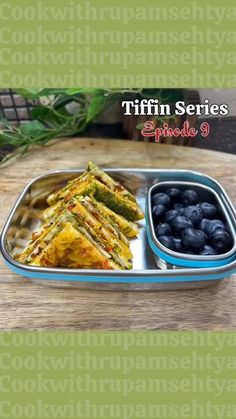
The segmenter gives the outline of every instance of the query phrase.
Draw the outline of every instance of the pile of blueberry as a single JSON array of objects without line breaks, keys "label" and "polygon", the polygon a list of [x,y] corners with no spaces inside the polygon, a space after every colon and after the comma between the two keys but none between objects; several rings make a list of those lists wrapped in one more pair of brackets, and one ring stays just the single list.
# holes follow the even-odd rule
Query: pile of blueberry
[{"label": "pile of blueberry", "polygon": [[177,188],[170,188],[165,192],[155,193],[152,198],[152,214],[157,238],[162,245],[174,251],[183,253],[199,255],[213,255],[222,254],[230,250],[232,246],[232,239],[228,231],[223,218],[220,214],[216,205],[208,202],[201,202],[197,192],[191,189],[181,190]]}]

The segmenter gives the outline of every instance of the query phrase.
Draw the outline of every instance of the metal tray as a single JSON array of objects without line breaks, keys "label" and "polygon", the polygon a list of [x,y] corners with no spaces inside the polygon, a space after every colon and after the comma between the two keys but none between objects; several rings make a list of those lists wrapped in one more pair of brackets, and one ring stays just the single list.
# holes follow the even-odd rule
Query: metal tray
[{"label": "metal tray", "polygon": [[[140,233],[138,238],[132,241],[131,247],[134,257],[134,265],[132,270],[128,271],[92,270],[48,268],[30,266],[19,263],[14,257],[22,250],[30,239],[32,232],[39,226],[39,215],[41,210],[46,207],[46,198],[58,185],[62,186],[69,180],[79,175],[84,170],[64,170],[46,173],[29,183],[19,197],[8,218],[1,236],[1,251],[5,262],[11,270],[21,275],[48,285],[97,289],[102,290],[147,290],[193,288],[203,287],[215,284],[220,280],[231,275],[236,270],[236,260],[221,267],[207,268],[157,269],[153,254],[148,244],[144,219],[140,224]],[[211,178],[200,173],[182,170],[120,169],[106,169],[106,172],[116,179],[120,180],[136,197],[140,205],[144,209],[149,188],[154,184],[160,181],[195,181],[213,188],[220,197],[226,207],[234,229],[236,228],[235,221],[235,211],[223,188]]]}]

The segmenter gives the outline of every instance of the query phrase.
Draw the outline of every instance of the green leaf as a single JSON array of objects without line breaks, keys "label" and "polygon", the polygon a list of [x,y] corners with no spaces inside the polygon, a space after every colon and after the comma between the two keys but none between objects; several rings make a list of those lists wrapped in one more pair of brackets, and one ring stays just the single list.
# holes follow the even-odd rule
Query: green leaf
[{"label": "green leaf", "polygon": [[53,96],[57,95],[66,94],[66,88],[44,88],[40,89],[18,89],[14,90],[20,95],[26,98],[32,99],[36,99],[45,96]]},{"label": "green leaf", "polygon": [[58,125],[58,121],[53,112],[48,107],[41,105],[42,106],[37,106],[32,109],[31,111],[31,115],[33,119],[45,124],[45,125],[56,126]]},{"label": "green leaf", "polygon": [[41,96],[52,96],[65,95],[67,90],[66,88],[45,88],[41,90],[40,95]]},{"label": "green leaf", "polygon": [[15,92],[20,95],[26,98],[33,99],[34,99],[41,96],[41,91],[44,89],[25,89],[21,88],[19,89],[14,89]]},{"label": "green leaf", "polygon": [[31,111],[31,115],[33,119],[36,119],[43,123],[43,124],[52,126],[57,128],[59,126],[65,122],[65,116],[66,118],[69,114],[63,109],[56,111],[49,107],[41,105],[42,106],[37,106],[32,109]]},{"label": "green leaf", "polygon": [[95,95],[92,99],[90,103],[87,111],[87,115],[86,122],[89,122],[103,110],[108,100],[108,99],[106,96],[102,95]]},{"label": "green leaf", "polygon": [[103,89],[85,88],[68,88],[65,93],[68,95],[75,95],[79,94],[90,95],[104,94],[106,91]]},{"label": "green leaf", "polygon": [[31,111],[31,115],[33,119],[37,119],[42,117],[42,118],[46,117],[46,116],[48,113],[48,107],[41,105],[33,107]]},{"label": "green leaf", "polygon": [[[77,95],[75,94],[83,93],[83,90],[85,89],[81,88],[70,88],[66,89],[66,94],[69,95]],[[89,90],[94,90],[92,89],[91,89]]]},{"label": "green leaf", "polygon": [[21,133],[25,135],[30,137],[34,137],[42,133],[47,129],[45,127],[41,122],[37,121],[32,121],[21,125],[20,128],[19,127]]},{"label": "green leaf", "polygon": [[15,135],[13,134],[9,134],[1,133],[0,131],[0,146],[7,145],[13,144],[11,143],[14,142],[15,138]]}]

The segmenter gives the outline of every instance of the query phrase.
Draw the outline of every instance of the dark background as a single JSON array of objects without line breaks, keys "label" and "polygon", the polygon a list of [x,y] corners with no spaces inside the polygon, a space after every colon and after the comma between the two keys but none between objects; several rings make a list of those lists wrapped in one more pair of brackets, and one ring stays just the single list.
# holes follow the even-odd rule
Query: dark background
[{"label": "dark background", "polygon": [[[210,127],[210,132],[208,138],[203,138],[199,135],[190,142],[185,140],[185,146],[191,145],[192,147],[208,149],[229,153],[236,154],[236,104],[233,110],[234,115],[223,117],[203,117],[196,119],[194,123],[196,129],[198,129],[201,122],[205,121],[209,123]],[[10,89],[0,89],[0,112],[5,118],[17,124],[30,120],[30,110],[36,102],[27,100],[16,94]],[[102,138],[131,139],[127,135],[126,129],[122,120],[121,115],[117,110],[113,111],[112,119],[109,113],[103,116],[100,121],[91,124],[81,136],[101,137]],[[197,91],[192,91],[188,94],[189,98],[189,102],[196,102],[200,103],[202,95]],[[217,92],[217,102],[224,103],[227,99],[227,91],[223,90],[221,99],[221,92]],[[1,149],[1,154],[5,154],[9,151],[9,147],[5,147]],[[229,99],[232,101],[233,88],[228,91],[230,94]],[[134,124],[133,131],[137,130]],[[116,120],[110,124],[111,119]]]}]

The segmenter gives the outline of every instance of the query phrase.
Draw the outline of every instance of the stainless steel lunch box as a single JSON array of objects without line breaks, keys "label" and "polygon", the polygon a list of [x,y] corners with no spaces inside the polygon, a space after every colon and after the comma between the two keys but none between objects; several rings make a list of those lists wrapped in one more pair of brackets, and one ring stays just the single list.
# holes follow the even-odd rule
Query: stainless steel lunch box
[{"label": "stainless steel lunch box", "polygon": [[[198,268],[187,267],[175,270],[171,265],[164,269],[157,269],[154,254],[148,243],[146,231],[146,223],[144,219],[140,224],[140,235],[131,242],[131,249],[134,257],[133,264],[133,269],[129,271],[91,270],[52,268],[48,268],[25,265],[20,263],[16,260],[16,255],[22,251],[30,239],[33,231],[39,226],[39,219],[40,211],[46,207],[46,198],[57,186],[62,186],[69,180],[79,175],[83,170],[64,170],[47,173],[35,179],[29,183],[20,195],[9,216],[1,236],[1,250],[5,263],[13,272],[48,285],[76,287],[96,290],[147,290],[193,288],[208,286],[216,283],[220,280],[229,276],[236,270],[236,262],[235,258],[230,262],[222,266]],[[236,230],[235,211],[227,195],[220,185],[210,177],[196,172],[180,170],[125,169],[120,168],[106,170],[108,174],[120,181],[135,195],[140,206],[145,210],[145,205],[148,192],[153,185],[163,181],[191,181],[205,185],[213,189],[220,199],[227,211],[232,228]]]},{"label": "stainless steel lunch box", "polygon": [[[233,227],[230,216],[227,209],[214,189],[199,182],[199,183],[187,181],[166,181],[164,182],[160,182],[152,186],[149,191],[148,194],[146,209],[146,225],[149,244],[156,256],[156,260],[158,267],[162,268],[171,264],[176,267],[182,266],[183,267],[215,267],[225,265],[233,261],[236,257],[236,237],[235,230]],[[231,248],[227,253],[211,256],[206,256],[194,255],[172,251],[163,246],[156,237],[154,224],[152,214],[152,198],[155,193],[167,191],[167,188],[175,187],[181,190],[188,189],[192,189],[196,191],[202,201],[209,201],[217,206],[220,213],[225,220],[227,228],[232,238],[233,243]]]}]

